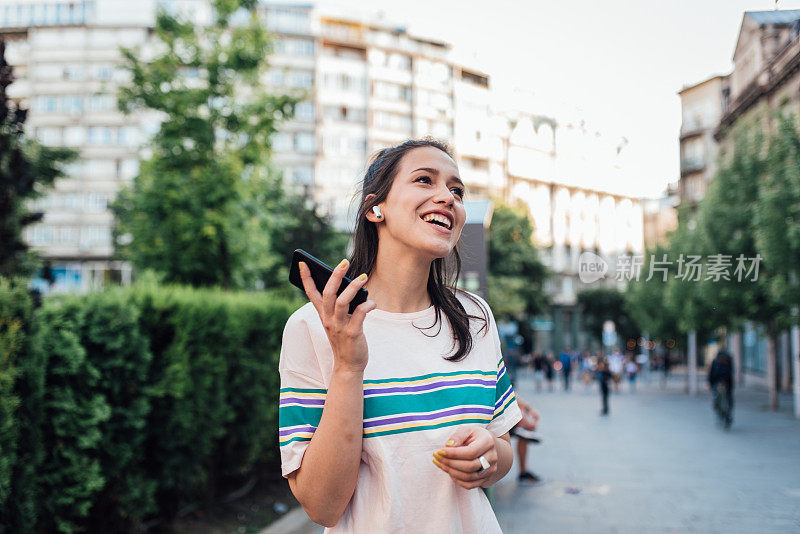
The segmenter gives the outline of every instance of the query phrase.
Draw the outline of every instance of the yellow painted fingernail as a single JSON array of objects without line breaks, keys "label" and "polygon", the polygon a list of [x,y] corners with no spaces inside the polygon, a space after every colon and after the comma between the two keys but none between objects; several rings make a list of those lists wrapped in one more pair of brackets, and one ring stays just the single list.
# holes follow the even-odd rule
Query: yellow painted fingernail
[{"label": "yellow painted fingernail", "polygon": [[446,441],[446,446],[453,446],[455,445],[455,441],[453,439]]},{"label": "yellow painted fingernail", "polygon": [[433,453],[433,456],[438,459],[441,459],[442,456],[440,452],[438,451]]},{"label": "yellow painted fingernail", "polygon": [[306,266],[305,262],[299,262],[299,267],[302,273],[306,268]]},{"label": "yellow painted fingernail", "polygon": [[438,451],[435,453],[441,457],[446,457],[446,452],[442,450]]},{"label": "yellow painted fingernail", "polygon": [[436,466],[441,468],[442,466],[440,462],[436,459],[434,457],[433,462]]},{"label": "yellow painted fingernail", "polygon": [[347,265],[348,261],[347,259],[343,259],[337,267],[338,268],[343,268]]},{"label": "yellow painted fingernail", "polygon": [[366,273],[362,273],[362,274],[358,276],[356,280],[359,281],[364,281],[367,279],[367,275]]}]

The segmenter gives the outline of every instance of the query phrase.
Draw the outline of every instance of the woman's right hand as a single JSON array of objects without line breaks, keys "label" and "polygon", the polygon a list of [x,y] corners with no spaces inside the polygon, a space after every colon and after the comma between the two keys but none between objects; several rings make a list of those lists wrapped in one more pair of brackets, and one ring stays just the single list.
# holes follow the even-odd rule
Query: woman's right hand
[{"label": "woman's right hand", "polygon": [[348,313],[351,300],[366,282],[368,276],[364,274],[350,282],[338,298],[336,293],[349,266],[348,260],[343,260],[334,270],[321,295],[305,263],[300,262],[300,274],[306,294],[319,315],[331,345],[334,357],[334,370],[357,372],[363,372],[368,362],[368,347],[363,331],[363,323],[367,313],[377,307],[374,301],[368,300],[356,307],[352,315]]}]

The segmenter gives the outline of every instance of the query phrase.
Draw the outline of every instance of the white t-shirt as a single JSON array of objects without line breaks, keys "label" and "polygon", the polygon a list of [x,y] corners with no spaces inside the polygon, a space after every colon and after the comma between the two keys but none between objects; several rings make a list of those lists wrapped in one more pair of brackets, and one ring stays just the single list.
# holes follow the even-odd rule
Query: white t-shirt
[{"label": "white t-shirt", "polygon": [[[454,483],[451,478],[432,463],[432,453],[442,448],[460,424],[481,424],[498,437],[508,432],[522,417],[502,361],[498,331],[490,309],[483,299],[475,295],[491,319],[487,329],[479,331],[484,322],[470,319],[474,348],[459,362],[447,361],[444,357],[454,354],[452,331],[444,312],[434,328],[435,307],[412,313],[392,313],[377,309],[366,314],[364,332],[369,350],[369,361],[364,372],[364,403],[362,452],[355,492],[339,522],[325,532],[336,533],[432,532],[483,533],[500,532],[499,524],[483,491],[479,488],[468,490]],[[287,476],[300,467],[305,450],[320,420],[333,365],[332,350],[316,309],[309,302],[290,316],[284,331],[280,359],[281,393],[279,413],[279,437],[283,476]],[[468,314],[483,317],[479,307],[458,291],[458,297]]]}]

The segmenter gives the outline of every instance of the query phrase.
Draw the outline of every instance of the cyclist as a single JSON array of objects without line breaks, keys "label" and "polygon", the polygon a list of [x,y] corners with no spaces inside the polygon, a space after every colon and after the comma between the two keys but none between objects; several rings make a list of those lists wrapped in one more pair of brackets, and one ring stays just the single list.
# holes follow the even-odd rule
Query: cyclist
[{"label": "cyclist", "polygon": [[733,402],[733,368],[732,359],[730,355],[725,349],[723,345],[718,352],[711,365],[708,376],[708,382],[713,394],[714,407],[725,428],[729,428],[732,422]]}]

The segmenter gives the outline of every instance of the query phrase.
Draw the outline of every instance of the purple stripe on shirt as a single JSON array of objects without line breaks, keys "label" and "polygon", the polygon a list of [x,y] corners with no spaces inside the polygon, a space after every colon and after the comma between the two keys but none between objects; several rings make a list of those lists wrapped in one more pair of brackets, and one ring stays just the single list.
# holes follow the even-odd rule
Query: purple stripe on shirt
[{"label": "purple stripe on shirt", "polygon": [[364,428],[372,427],[389,424],[413,421],[429,421],[444,417],[451,415],[462,414],[475,414],[492,415],[494,411],[490,408],[476,407],[460,407],[440,411],[430,414],[415,414],[391,417],[378,420],[366,421],[363,424]]},{"label": "purple stripe on shirt", "polygon": [[308,406],[324,406],[325,399],[315,399],[305,398],[289,397],[285,397],[280,399],[278,406],[292,403],[296,404],[300,404]]},{"label": "purple stripe on shirt", "polygon": [[304,426],[302,427],[293,428],[291,429],[279,430],[279,436],[283,437],[289,435],[296,433],[303,432],[303,433],[308,432],[314,432],[317,428],[313,426]]},{"label": "purple stripe on shirt", "polygon": [[495,408],[499,408],[505,401],[513,392],[513,388],[509,387],[507,390],[495,404]]},{"label": "purple stripe on shirt", "polygon": [[478,385],[495,386],[495,380],[489,379],[472,378],[466,379],[446,381],[440,381],[431,383],[412,386],[399,386],[383,388],[372,388],[364,389],[364,395],[370,395],[388,393],[419,392],[439,388],[445,386],[470,385]]},{"label": "purple stripe on shirt", "polygon": [[498,369],[497,375],[498,379],[502,376],[505,371],[505,365],[502,363],[501,363]]}]

